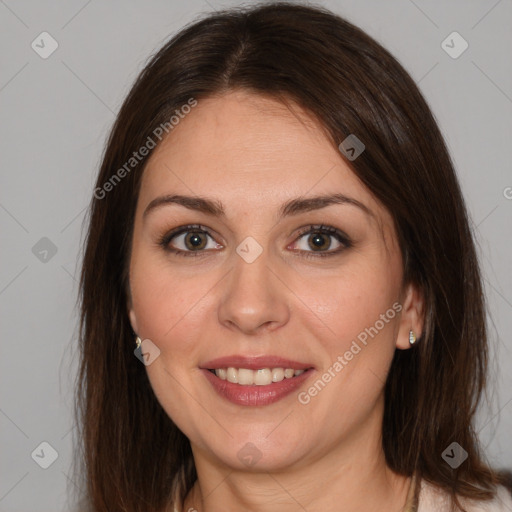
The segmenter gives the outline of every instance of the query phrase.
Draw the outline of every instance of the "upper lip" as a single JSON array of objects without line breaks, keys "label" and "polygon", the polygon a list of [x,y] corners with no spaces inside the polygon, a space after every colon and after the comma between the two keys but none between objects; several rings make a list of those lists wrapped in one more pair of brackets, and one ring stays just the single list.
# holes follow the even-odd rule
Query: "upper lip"
[{"label": "upper lip", "polygon": [[214,359],[203,363],[200,367],[204,369],[216,369],[233,367],[234,368],[243,368],[255,370],[266,368],[290,368],[296,370],[304,370],[312,368],[313,365],[292,360],[276,356],[250,356],[232,355]]}]

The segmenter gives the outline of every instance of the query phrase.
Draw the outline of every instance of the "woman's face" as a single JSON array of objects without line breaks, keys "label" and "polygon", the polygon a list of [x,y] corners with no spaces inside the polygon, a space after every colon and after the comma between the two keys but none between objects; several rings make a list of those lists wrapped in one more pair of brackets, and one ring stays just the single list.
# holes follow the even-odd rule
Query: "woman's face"
[{"label": "woman's face", "polygon": [[[383,386],[396,347],[407,349],[409,328],[420,329],[414,307],[417,302],[411,287],[401,290],[402,261],[391,217],[360,182],[314,121],[303,114],[303,124],[279,102],[240,91],[200,101],[153,153],[144,172],[136,211],[130,269],[131,302],[128,307],[133,328],[156,358],[146,368],[153,389],[164,410],[191,441],[195,457],[234,468],[256,467],[269,470],[305,465],[369,435],[379,438],[383,409]],[[188,196],[187,201],[160,200],[167,196]],[[311,200],[318,197],[338,194],[338,200]]]}]

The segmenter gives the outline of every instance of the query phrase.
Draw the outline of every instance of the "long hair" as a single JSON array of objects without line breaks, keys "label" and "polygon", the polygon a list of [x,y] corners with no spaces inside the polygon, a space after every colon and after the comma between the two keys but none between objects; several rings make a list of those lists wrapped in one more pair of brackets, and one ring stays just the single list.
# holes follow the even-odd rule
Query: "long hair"
[{"label": "long hair", "polygon": [[[480,500],[490,500],[504,477],[485,463],[472,422],[486,384],[488,354],[482,281],[467,211],[448,151],[430,109],[411,77],[388,51],[356,26],[323,8],[273,2],[248,8],[237,8],[206,15],[187,26],[154,54],[138,77],[121,108],[107,142],[88,214],[80,286],[80,365],[76,389],[76,414],[88,507],[93,511],[158,512],[176,496],[181,504],[197,477],[189,441],[161,408],[150,385],[145,368],[134,355],[134,335],[128,317],[128,273],[134,216],[142,174],[151,152],[132,162],[133,154],[151,141],[160,142],[154,131],[163,126],[170,133],[170,119],[183,105],[239,89],[272,98],[292,108],[297,103],[318,120],[336,150],[348,135],[355,134],[365,145],[365,151],[355,160],[346,163],[393,217],[404,262],[404,283],[416,283],[424,295],[426,316],[422,336],[410,350],[396,350],[385,386],[385,407],[382,430],[383,448],[389,468],[408,477],[414,473],[449,492],[458,505],[457,495]],[[454,470],[440,456],[455,440],[468,454],[467,460]]]}]

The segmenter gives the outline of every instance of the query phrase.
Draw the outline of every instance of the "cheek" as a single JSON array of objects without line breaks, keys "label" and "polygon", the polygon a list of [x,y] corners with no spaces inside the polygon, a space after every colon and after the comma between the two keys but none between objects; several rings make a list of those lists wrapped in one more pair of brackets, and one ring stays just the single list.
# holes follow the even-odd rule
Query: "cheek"
[{"label": "cheek", "polygon": [[[398,281],[391,268],[373,268],[369,265],[349,271],[341,272],[329,279],[316,280],[304,280],[301,292],[314,315],[309,314],[310,322],[309,330],[317,334],[317,348],[322,351],[323,367],[318,378],[329,382],[321,393],[323,398],[315,398],[316,388],[305,391],[314,403],[315,414],[329,422],[347,422],[345,428],[351,428],[349,423],[370,413],[382,391],[395,350],[395,340],[401,306],[396,300],[399,295]],[[307,288],[308,281],[311,286]]]},{"label": "cheek", "polygon": [[315,324],[310,326],[311,331],[317,333],[317,348],[323,351],[323,366],[317,378],[327,383],[316,385],[314,381],[301,397],[303,401],[311,400],[310,405],[316,417],[323,418],[323,425],[330,425],[334,431],[348,431],[370,414],[381,395],[395,350],[395,340],[401,306],[396,300],[399,288],[386,277],[364,272],[325,281],[322,287],[316,285],[305,302],[311,305],[316,316],[309,316]]},{"label": "cheek", "polygon": [[371,339],[368,330],[375,334],[375,327],[381,336],[392,338],[397,316],[397,310],[401,308],[396,301],[399,295],[398,280],[391,269],[387,269],[382,266],[377,270],[367,266],[356,269],[352,269],[348,272],[339,272],[335,275],[331,275],[328,279],[302,279],[298,293],[314,315],[309,317],[318,324],[321,332],[325,332],[324,340],[330,347],[331,356],[335,350],[337,354],[359,336],[360,340],[364,342],[365,334]]},{"label": "cheek", "polygon": [[176,403],[183,403],[187,398],[178,382],[185,383],[189,388],[192,372],[197,372],[197,363],[200,359],[204,344],[200,341],[204,336],[208,318],[212,318],[212,312],[208,310],[209,296],[208,292],[215,284],[214,276],[204,275],[200,276],[186,275],[177,271],[171,265],[153,261],[148,257],[145,261],[140,259],[138,264],[133,266],[132,281],[132,299],[140,336],[151,340],[161,350],[158,359],[146,369],[154,390],[161,403],[167,403],[166,410],[173,417],[178,413],[174,408],[173,398],[179,397]]},{"label": "cheek", "polygon": [[203,286],[199,286],[197,280],[183,276],[172,270],[170,266],[142,253],[140,258],[136,259],[132,266],[131,273],[131,285],[133,305],[141,335],[151,339],[158,343],[165,344],[185,319],[200,307],[200,298],[204,295]]},{"label": "cheek", "polygon": [[184,388],[193,390],[190,382],[190,372],[195,370],[199,352],[197,318],[202,312],[201,298],[205,293],[198,280],[187,279],[175,272],[169,272],[169,266],[163,267],[161,263],[146,259],[139,258],[131,269],[131,283],[133,307],[137,318],[140,336],[151,340],[160,350],[158,358],[146,369],[152,388],[158,400],[172,419],[180,426],[186,426],[190,420],[189,416],[179,404],[187,403],[191,398]]}]

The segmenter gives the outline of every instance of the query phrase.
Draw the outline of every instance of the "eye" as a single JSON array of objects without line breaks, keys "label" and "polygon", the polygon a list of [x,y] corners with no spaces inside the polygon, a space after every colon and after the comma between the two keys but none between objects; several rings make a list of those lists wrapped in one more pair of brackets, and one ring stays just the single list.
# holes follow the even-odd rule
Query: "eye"
[{"label": "eye", "polygon": [[[302,230],[299,234],[298,240],[303,239],[305,240],[299,244],[295,243],[288,247],[297,252],[304,253],[305,257],[309,258],[333,256],[352,246],[352,243],[347,235],[333,227],[321,225],[311,225]],[[203,256],[208,249],[220,249],[224,247],[217,243],[209,233],[207,229],[200,225],[189,225],[180,227],[166,234],[159,240],[159,244],[165,251],[170,252],[179,256]],[[331,251],[333,244],[332,239],[335,239],[335,249]],[[210,246],[208,239],[211,239]]]},{"label": "eye", "polygon": [[[317,253],[315,254],[307,254],[306,257],[314,257],[318,256],[322,257],[335,255],[352,246],[352,243],[346,235],[337,229],[329,226],[319,225],[315,226],[309,226],[300,232],[298,240],[303,239],[305,240],[297,247],[292,248],[309,253]],[[335,238],[335,246],[334,250],[327,250],[332,248],[333,244],[332,239]]]},{"label": "eye", "polygon": [[[160,239],[159,243],[164,249],[180,256],[199,256],[206,249],[216,249],[224,247],[220,244],[216,243],[206,229],[199,225],[190,225],[188,226],[183,226],[165,235]],[[208,247],[208,237],[213,241]]]}]

